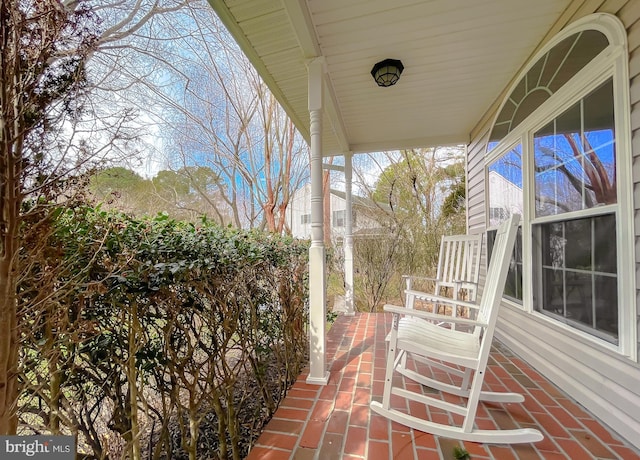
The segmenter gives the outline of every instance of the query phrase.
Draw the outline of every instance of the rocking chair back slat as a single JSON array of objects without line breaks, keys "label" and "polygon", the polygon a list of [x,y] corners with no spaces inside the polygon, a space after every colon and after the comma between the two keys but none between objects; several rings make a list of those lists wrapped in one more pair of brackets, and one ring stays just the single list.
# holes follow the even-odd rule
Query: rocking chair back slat
[{"label": "rocking chair back slat", "polygon": [[479,279],[480,269],[480,253],[482,245],[482,234],[475,235],[457,235],[443,236],[441,240],[439,260],[437,269],[435,294],[440,294],[443,288],[451,288],[454,292],[454,299],[458,294],[461,287],[465,289],[468,293],[468,300],[474,301],[477,293],[476,287]]}]

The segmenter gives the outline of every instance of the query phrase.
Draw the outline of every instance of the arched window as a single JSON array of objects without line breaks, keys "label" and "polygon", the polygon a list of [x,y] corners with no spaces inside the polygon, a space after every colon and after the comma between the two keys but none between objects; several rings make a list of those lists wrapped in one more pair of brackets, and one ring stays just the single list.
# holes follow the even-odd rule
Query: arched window
[{"label": "arched window", "polygon": [[584,18],[568,27],[544,47],[524,70],[503,102],[489,136],[486,161],[487,219],[489,231],[512,213],[520,213],[523,219],[504,296],[523,308],[627,354],[635,354],[634,334],[633,281],[627,273],[632,271],[632,259],[629,255],[633,242],[628,230],[631,220],[631,169],[627,56],[625,29],[616,17],[605,14],[597,14]]},{"label": "arched window", "polygon": [[534,63],[520,80],[505,101],[497,117],[490,135],[489,144],[490,149],[499,143],[501,139],[515,128],[572,78],[608,46],[609,42],[605,34],[597,30],[583,30],[569,36],[555,45]]}]

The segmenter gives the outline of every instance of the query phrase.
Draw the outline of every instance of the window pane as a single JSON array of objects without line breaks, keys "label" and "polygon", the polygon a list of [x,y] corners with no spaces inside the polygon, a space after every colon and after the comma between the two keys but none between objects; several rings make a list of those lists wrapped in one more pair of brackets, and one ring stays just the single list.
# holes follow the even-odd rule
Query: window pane
[{"label": "window pane", "polygon": [[580,219],[566,222],[566,226],[565,230],[567,234],[565,252],[566,267],[583,270],[591,270],[592,266],[591,255],[592,257],[591,244],[591,229],[592,219]]},{"label": "window pane", "polygon": [[522,215],[523,211],[522,176],[522,145],[518,145],[487,167],[488,169],[489,209],[489,227],[497,226],[512,214],[518,214]]},{"label": "window pane", "polygon": [[618,341],[618,312],[616,253],[616,230],[615,213],[601,216],[590,217],[543,224],[534,226],[534,234],[538,235],[540,242],[542,267],[538,277],[534,278],[534,290],[539,293],[534,296],[536,310],[547,313],[577,328],[614,343]]},{"label": "window pane", "polygon": [[590,327],[593,327],[591,290],[592,284],[592,278],[590,274],[585,274],[568,271],[565,273],[566,281],[565,289],[566,303],[566,317],[572,320]]},{"label": "window pane", "polygon": [[523,296],[522,295],[522,227],[519,227],[517,232],[514,250],[511,258],[504,291],[504,296],[521,301]]},{"label": "window pane", "polygon": [[542,302],[542,308],[547,311],[549,311],[562,316],[565,316],[564,291],[564,272],[561,270],[547,268],[543,268],[542,273],[542,293],[543,297]]},{"label": "window pane", "polygon": [[[522,227],[519,227],[516,236],[516,240],[509,267],[504,292],[504,296],[521,303],[523,298],[522,293]],[[489,262],[492,252],[497,232],[496,230],[491,230],[487,232],[487,263]]]},{"label": "window pane", "polygon": [[557,268],[564,266],[564,250],[566,243],[566,239],[564,238],[563,227],[562,223],[552,223],[542,227],[543,232],[542,241],[542,264],[547,267]]},{"label": "window pane", "polygon": [[556,215],[568,212],[591,208],[598,205],[616,203],[616,170],[612,82],[609,80],[576,104],[534,134],[535,189],[536,205],[536,216]]},{"label": "window pane", "polygon": [[594,30],[587,30],[578,34],[579,37],[566,57],[562,65],[558,70],[552,81],[550,81],[548,86],[551,91],[555,92],[571,78],[605,48],[608,46],[608,41],[605,35],[598,31]]},{"label": "window pane", "polygon": [[611,334],[616,337],[618,336],[618,316],[617,281],[615,277],[601,276],[596,275],[594,281],[596,324],[597,329]]},{"label": "window pane", "polygon": [[595,271],[610,273],[617,273],[617,253],[615,215],[607,215],[594,218],[594,257]]}]

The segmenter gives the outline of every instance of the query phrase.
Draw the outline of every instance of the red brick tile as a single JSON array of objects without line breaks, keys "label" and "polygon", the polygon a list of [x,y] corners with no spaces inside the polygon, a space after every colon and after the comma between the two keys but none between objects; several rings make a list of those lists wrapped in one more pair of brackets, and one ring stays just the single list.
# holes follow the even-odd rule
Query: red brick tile
[{"label": "red brick tile", "polygon": [[371,440],[368,442],[366,458],[368,460],[388,460],[391,458],[389,450],[389,443],[380,441]]},{"label": "red brick tile", "polygon": [[356,388],[353,399],[353,403],[356,404],[368,405],[370,403],[371,399],[371,393],[370,389],[360,388]]},{"label": "red brick tile", "polygon": [[328,421],[327,426],[327,432],[334,433],[340,433],[342,434],[346,432],[346,428],[348,424],[349,412],[341,410],[334,410],[331,415]]},{"label": "red brick tile", "polygon": [[431,422],[438,423],[446,425],[450,424],[450,418],[448,414],[440,413],[433,411],[431,411],[430,418]]},{"label": "red brick tile", "polygon": [[560,406],[558,407],[547,407],[547,409],[556,420],[563,426],[568,429],[582,429],[582,425],[576,419],[576,418],[565,409]]},{"label": "red brick tile", "polygon": [[340,372],[343,370],[346,365],[346,359],[341,358],[339,359],[335,359],[332,364],[331,363],[330,370],[332,375],[335,373]]},{"label": "red brick tile", "polygon": [[370,362],[361,362],[359,371],[360,373],[369,374],[372,372],[372,363]]},{"label": "red brick tile", "polygon": [[351,377],[346,377],[345,375],[342,380],[339,387],[339,392],[352,392],[355,385],[356,379]]},{"label": "red brick tile", "polygon": [[303,381],[298,380],[294,385],[295,386],[291,388],[294,388],[304,390],[316,391],[320,390],[320,386],[316,384],[310,384]]},{"label": "red brick tile", "polygon": [[513,451],[510,447],[505,447],[493,445],[487,445],[488,449],[493,457],[497,459],[504,460],[512,460],[510,459],[516,460],[517,458]]},{"label": "red brick tile", "polygon": [[325,422],[323,421],[310,420],[306,425],[306,427],[300,439],[300,446],[314,449],[318,447],[320,439],[321,439],[324,431],[325,426]]},{"label": "red brick tile", "polygon": [[277,450],[272,448],[267,448],[258,446],[254,446],[251,450],[245,460],[289,460],[291,453],[288,451]]},{"label": "red brick tile", "polygon": [[311,415],[310,420],[321,421],[326,421],[329,417],[332,411],[333,411],[334,405],[333,401],[318,400],[313,408]]},{"label": "red brick tile", "polygon": [[547,414],[533,414],[541,429],[542,429],[550,436],[564,438],[568,438],[569,434],[564,427],[559,424],[554,418]]},{"label": "red brick tile", "polygon": [[281,401],[280,407],[292,408],[297,409],[310,410],[314,404],[314,400],[294,398],[287,396]]},{"label": "red brick tile", "polygon": [[494,420],[491,418],[477,418],[476,417],[475,424],[478,429],[487,430],[493,430],[498,429],[498,427]]},{"label": "red brick tile", "polygon": [[362,456],[365,454],[367,430],[361,427],[349,426],[348,428],[344,449],[345,454],[350,454]]},{"label": "red brick tile", "polygon": [[533,444],[515,444],[511,447],[515,453],[516,457],[520,460],[540,460],[541,457],[538,451],[534,448]]},{"label": "red brick tile", "polygon": [[375,413],[371,413],[369,423],[369,437],[373,439],[385,440],[389,440],[389,420],[386,418]]},{"label": "red brick tile", "polygon": [[580,418],[591,419],[591,416],[582,409],[578,404],[571,400],[566,398],[557,398],[557,402],[569,412],[575,416],[575,417]]},{"label": "red brick tile", "polygon": [[[541,451],[554,452],[559,453],[560,451],[559,446],[555,443],[554,439],[545,434],[543,439],[535,444],[536,448]],[[531,428],[539,429],[539,426],[535,426]]]},{"label": "red brick tile", "polygon": [[293,452],[292,460],[315,460],[317,450],[315,449],[299,447]]},{"label": "red brick tile", "polygon": [[523,373],[533,380],[538,382],[546,380],[539,373],[534,370],[528,365],[521,360],[519,359],[513,359],[514,363],[521,369]]},{"label": "red brick tile", "polygon": [[276,412],[274,416],[276,418],[286,419],[293,420],[306,420],[308,416],[308,411],[306,410],[292,409],[284,407],[280,407]]},{"label": "red brick tile", "polygon": [[338,391],[335,401],[335,410],[350,410],[353,402],[353,396],[351,392],[342,392]]},{"label": "red brick tile", "polygon": [[315,400],[319,390],[319,388],[314,390],[304,389],[293,387],[288,391],[287,396],[293,398],[308,399]]},{"label": "red brick tile", "polygon": [[552,452],[539,449],[541,457],[545,460],[565,460],[567,459],[566,455],[562,454],[556,451]]},{"label": "red brick tile", "polygon": [[393,432],[392,433],[391,441],[392,457],[395,460],[413,460],[414,457],[413,452],[413,445],[411,433]]},{"label": "red brick tile", "polygon": [[285,433],[294,434],[300,434],[304,426],[304,422],[296,420],[291,420],[279,419],[273,418],[268,424],[267,429],[268,431]]},{"label": "red brick tile", "polygon": [[432,434],[426,433],[420,431],[414,430],[414,440],[416,447],[420,447],[431,450],[437,449],[437,446],[435,438]]},{"label": "red brick tile", "polygon": [[373,396],[377,396],[381,397],[383,395],[384,387],[384,382],[380,381],[373,381],[371,389],[371,395]]},{"label": "red brick tile", "polygon": [[336,384],[329,384],[325,386],[324,386],[321,391],[318,397],[318,399],[324,400],[328,400],[333,401],[335,398],[336,394],[338,390],[338,385]]},{"label": "red brick tile", "polygon": [[370,388],[372,383],[372,379],[370,374],[359,374],[356,380],[356,383],[357,387],[362,388]]},{"label": "red brick tile", "polygon": [[555,399],[559,398],[563,398],[566,396],[558,389],[559,388],[547,380],[543,380],[539,382],[539,386],[551,397]]},{"label": "red brick tile", "polygon": [[[506,409],[511,418],[518,424],[532,424],[536,422],[533,417],[526,409],[522,404],[509,404]],[[559,407],[555,407],[556,410],[561,410]]]},{"label": "red brick tile", "polygon": [[343,442],[344,434],[338,434],[326,433],[322,440],[322,443],[320,447],[319,458],[326,460],[343,460],[344,457],[343,452]]},{"label": "red brick tile", "polygon": [[571,459],[585,459],[591,457],[589,453],[576,441],[571,439],[556,439],[556,441],[560,446],[567,457]]},{"label": "red brick tile", "polygon": [[410,433],[411,429],[405,425],[403,425],[394,421],[391,421],[391,428],[392,432]]},{"label": "red brick tile", "polygon": [[349,421],[350,425],[358,426],[367,427],[369,426],[369,422],[370,410],[368,405],[352,405],[351,415]]},{"label": "red brick tile", "polygon": [[558,404],[557,400],[552,397],[547,391],[539,389],[528,389],[532,397],[535,398],[538,403],[545,407],[553,406],[557,406]]},{"label": "red brick tile", "polygon": [[272,447],[289,450],[290,452],[294,447],[298,439],[297,435],[289,435],[282,433],[277,433],[266,431],[262,433],[256,444],[264,447]]},{"label": "red brick tile", "polygon": [[605,428],[601,423],[591,418],[589,419],[583,419],[581,420],[584,425],[604,443],[608,445],[624,445],[620,440],[613,437],[610,431]]},{"label": "red brick tile", "polygon": [[594,456],[598,458],[614,458],[614,455],[612,451],[600,442],[600,440],[589,433],[583,430],[569,430],[572,436],[587,450]]},{"label": "red brick tile", "polygon": [[469,452],[471,458],[475,459],[476,458],[486,456],[488,455],[488,450],[486,449],[484,444],[465,441],[462,446]]},{"label": "red brick tile", "polygon": [[524,401],[522,404],[529,412],[534,413],[546,413],[546,411],[542,405],[534,398],[536,397],[526,396]]},{"label": "red brick tile", "polygon": [[425,404],[414,401],[408,401],[409,409],[409,413],[413,416],[423,419],[428,419],[427,409]]},{"label": "red brick tile", "polygon": [[404,412],[406,412],[407,404],[407,399],[404,398],[400,396],[392,394],[391,396],[390,403],[391,408],[396,409],[398,409]]}]

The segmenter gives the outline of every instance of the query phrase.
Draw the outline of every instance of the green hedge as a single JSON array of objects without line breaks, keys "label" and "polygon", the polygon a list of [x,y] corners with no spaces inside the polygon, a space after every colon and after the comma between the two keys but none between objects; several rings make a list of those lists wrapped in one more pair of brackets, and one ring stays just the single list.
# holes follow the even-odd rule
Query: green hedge
[{"label": "green hedge", "polygon": [[306,363],[308,298],[307,290],[307,244],[292,239],[259,232],[222,228],[203,220],[199,225],[174,221],[163,215],[145,221],[80,205],[32,215],[25,223],[19,295],[22,332],[20,418],[24,432],[77,433],[80,447],[89,457],[202,458],[243,458],[263,423],[273,414],[280,399]]}]

